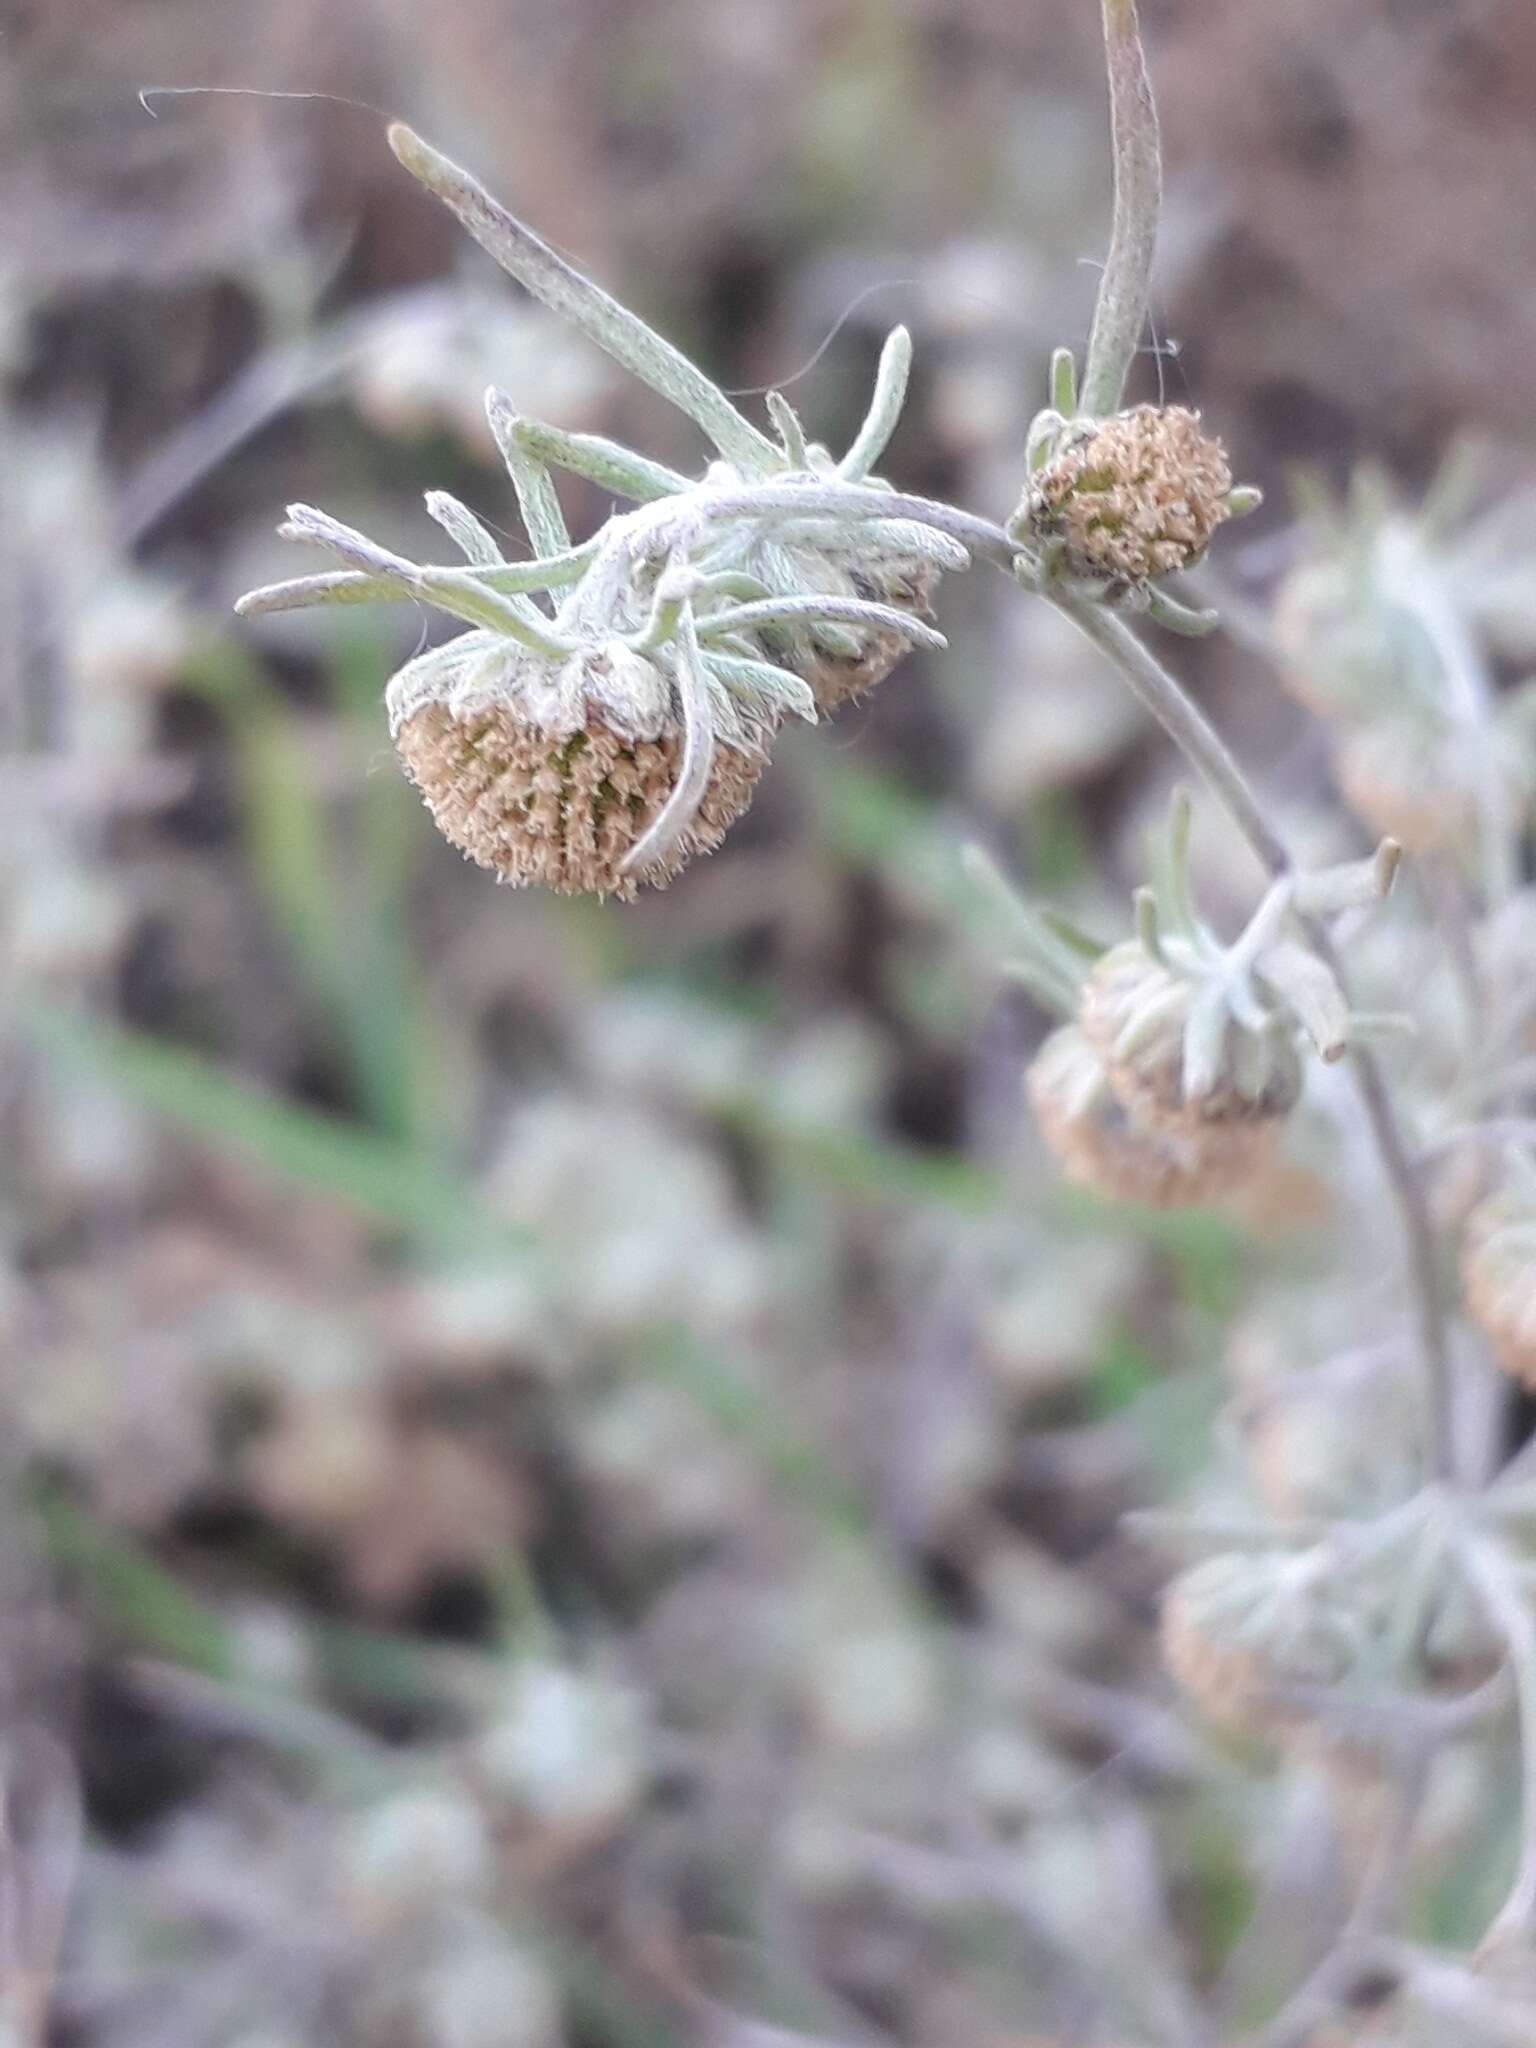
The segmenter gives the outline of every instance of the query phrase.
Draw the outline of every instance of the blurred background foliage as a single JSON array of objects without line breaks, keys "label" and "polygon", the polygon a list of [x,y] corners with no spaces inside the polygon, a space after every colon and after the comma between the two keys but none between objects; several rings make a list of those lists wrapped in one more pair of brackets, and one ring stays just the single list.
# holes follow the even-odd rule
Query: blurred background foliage
[{"label": "blurred background foliage", "polygon": [[[1190,1735],[1157,1672],[1151,1625],[1167,1561],[1119,1517],[1172,1496],[1205,1454],[1229,1326],[1314,1268],[1333,1218],[1303,1157],[1239,1215],[1149,1218],[1064,1191],[1027,1124],[1019,1078],[1044,1021],[995,975],[1000,936],[960,876],[967,838],[1112,930],[1171,769],[1115,683],[1051,616],[973,578],[946,591],[947,657],[915,657],[832,734],[789,742],[731,844],[667,892],[622,909],[502,892],[437,841],[392,764],[378,696],[425,629],[415,610],[231,621],[235,592],[301,566],[270,533],[284,501],[313,498],[409,550],[426,484],[453,488],[502,531],[514,515],[478,406],[492,375],[530,411],[693,463],[684,428],[521,299],[397,171],[366,108],[317,100],[150,97],[141,88],[244,84],[342,95],[404,114],[738,391],[783,382],[834,446],[849,435],[885,328],[913,325],[920,379],[889,473],[998,517],[1011,507],[1048,349],[1085,331],[1108,202],[1096,7],[1048,0],[260,0],[10,0],[0,20],[0,741],[4,1028],[0,1106],[0,1342],[5,1352],[0,1637],[4,1978],[15,2037],[145,2048],[843,2042],[1118,2044],[1175,2039],[1189,1980],[1231,1977],[1234,2024],[1284,1976],[1283,1953],[1245,1954],[1252,1821],[1303,1833],[1305,1793],[1253,1780]],[[1536,215],[1500,197],[1536,188],[1536,17],[1526,0],[1146,0],[1171,164],[1158,337],[1140,387],[1197,403],[1273,503],[1220,562],[1239,627],[1291,556],[1286,474],[1376,457],[1418,485],[1462,432],[1492,438],[1512,478],[1529,470],[1536,405]],[[1300,817],[1327,795],[1320,745],[1239,636],[1191,656],[1200,693]],[[1209,826],[1207,889],[1235,910],[1252,882]],[[568,486],[573,528],[604,516],[594,488]],[[1469,1884],[1434,1907],[1454,1938]]]}]

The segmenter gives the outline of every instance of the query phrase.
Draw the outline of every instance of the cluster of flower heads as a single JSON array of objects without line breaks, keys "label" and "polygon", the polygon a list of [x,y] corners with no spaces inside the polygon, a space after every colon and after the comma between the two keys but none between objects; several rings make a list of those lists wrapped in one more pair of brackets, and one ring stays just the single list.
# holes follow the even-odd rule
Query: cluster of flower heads
[{"label": "cluster of flower heads", "polygon": [[[509,563],[484,523],[446,493],[429,493],[427,507],[464,559],[455,567],[415,564],[309,507],[291,507],[284,534],[328,550],[345,568],[255,591],[240,602],[244,612],[411,596],[465,621],[472,630],[415,658],[391,680],[386,702],[402,763],[449,840],[509,882],[631,897],[639,881],[664,882],[694,853],[713,848],[749,802],[780,724],[791,715],[811,722],[878,683],[907,649],[945,644],[928,623],[939,573],[968,566],[967,548],[929,525],[880,513],[889,488],[870,476],[900,416],[910,363],[910,338],[899,328],[886,343],[867,420],[840,462],[807,438],[786,400],[770,396],[775,439],[760,432],[686,359],[566,265],[459,171],[404,129],[391,131],[397,154],[525,284],[693,417],[719,450],[702,479],[692,480],[598,436],[566,432],[525,418],[493,387],[486,417],[513,481],[536,559]],[[582,546],[573,546],[549,477],[552,465],[588,477],[633,504]]]},{"label": "cluster of flower heads", "polygon": [[[1428,1387],[1415,1369],[1414,1333],[1405,1322],[1383,1325],[1350,1286],[1291,1283],[1265,1290],[1229,1335],[1224,1362],[1234,1392],[1216,1439],[1228,1454],[1201,1473],[1191,1512],[1149,1517],[1149,1528],[1199,1559],[1175,1573],[1164,1593],[1161,1636],[1165,1664],[1192,1703],[1220,1732],[1323,1760],[1341,1783],[1379,1784],[1406,1742],[1476,1727],[1508,1703],[1509,1601],[1497,1588],[1515,1589],[1531,1535],[1530,1485],[1511,1467],[1480,1492],[1436,1484],[1437,1473],[1452,1469]],[[1469,1376],[1478,1365],[1470,1332],[1454,1339],[1455,1368]]]},{"label": "cluster of flower heads", "polygon": [[1283,1741],[1298,1729],[1320,1724],[1359,1752],[1381,1744],[1384,1705],[1393,1695],[1472,1692],[1498,1670],[1500,1642],[1419,1493],[1396,1515],[1337,1527],[1322,1538],[1287,1540],[1283,1526],[1259,1532],[1249,1547],[1224,1549],[1176,1576],[1165,1596],[1162,1621],[1163,1654],[1174,1677],[1214,1722]]},{"label": "cluster of flower heads", "polygon": [[1531,748],[1533,701],[1529,688],[1501,694],[1493,682],[1494,660],[1527,666],[1536,656],[1536,606],[1530,602],[1528,564],[1536,507],[1529,498],[1510,498],[1470,521],[1463,516],[1469,475],[1453,465],[1420,508],[1408,509],[1379,471],[1362,469],[1341,503],[1314,493],[1306,525],[1308,548],[1278,593],[1275,626],[1284,677],[1293,693],[1324,720],[1331,736],[1336,781],[1351,806],[1377,830],[1393,833],[1408,850],[1472,860],[1492,839],[1508,838],[1528,815],[1536,790]]},{"label": "cluster of flower heads", "polygon": [[1136,935],[1106,948],[1059,915],[1011,902],[1022,946],[1011,970],[1065,1020],[1043,1045],[1028,1073],[1028,1093],[1043,1135],[1071,1177],[1109,1198],[1161,1207],[1197,1204],[1254,1179],[1273,1157],[1276,1136],[1303,1091],[1303,1045],[1329,1063],[1341,1057],[1362,1025],[1334,974],[1304,937],[1298,919],[1366,905],[1390,891],[1399,849],[1387,840],[1372,859],[1277,881],[1234,943],[1223,942],[1195,911],[1188,883],[1190,804],[1182,792],[1175,800],[1161,882],[1136,894]]},{"label": "cluster of flower heads", "polygon": [[[1364,1329],[1357,1299],[1299,1289],[1268,1300],[1232,1337],[1227,1362],[1237,1387],[1225,1439],[1240,1452],[1241,1488],[1234,1499],[1219,1482],[1194,1516],[1166,1518],[1175,1535],[1210,1553],[1175,1575],[1163,1596],[1162,1647],[1169,1673],[1211,1723],[1234,1735],[1329,1752],[1338,1764],[1376,1779],[1415,1730],[1476,1728],[1523,1684],[1533,1506],[1528,1458],[1514,1458],[1479,1492],[1435,1483],[1465,1465],[1465,1445],[1447,1447],[1405,1329],[1350,1344]],[[1503,1371],[1527,1390],[1536,1385],[1536,1165],[1528,1153],[1511,1151],[1495,1187],[1472,1207],[1462,1237],[1463,1300],[1469,1325],[1452,1340],[1457,1372],[1475,1371],[1478,1335]],[[1497,1923],[1505,1935],[1515,1927],[1512,1908]]]},{"label": "cluster of flower heads", "polygon": [[[885,343],[867,417],[841,460],[809,439],[782,393],[768,394],[771,435],[757,429],[696,366],[559,257],[455,166],[399,125],[389,137],[398,157],[533,294],[691,417],[718,453],[696,480],[605,439],[527,419],[493,386],[485,416],[515,489],[535,559],[509,563],[486,525],[446,492],[429,493],[427,507],[464,559],[454,566],[416,564],[308,506],[291,507],[284,534],[329,551],[344,568],[250,592],[244,613],[377,598],[416,598],[465,622],[471,630],[407,663],[388,686],[390,727],[403,764],[450,842],[508,882],[631,897],[640,881],[664,883],[695,853],[714,848],[750,801],[778,728],[788,716],[814,721],[875,686],[910,648],[945,644],[929,623],[939,575],[969,566],[965,517],[899,498],[873,473],[900,418],[911,360],[910,336],[899,327]],[[1164,592],[1160,579],[1198,564],[1219,524],[1258,501],[1233,489],[1225,454],[1188,410],[1144,406],[1098,418],[1079,413],[1073,359],[1061,350],[1053,370],[1053,402],[1030,430],[1028,489],[1006,533],[975,521],[1030,589],[1142,610],[1174,629],[1203,632],[1212,621]],[[550,477],[552,467],[579,474],[631,504],[587,543],[573,547]]]}]

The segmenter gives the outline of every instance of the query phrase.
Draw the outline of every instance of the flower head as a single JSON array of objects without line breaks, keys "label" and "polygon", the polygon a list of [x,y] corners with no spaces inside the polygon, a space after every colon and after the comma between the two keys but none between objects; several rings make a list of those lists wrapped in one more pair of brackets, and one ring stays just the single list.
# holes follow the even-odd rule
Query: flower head
[{"label": "flower head", "polygon": [[[1088,974],[1078,1020],[1084,1035],[1102,1057],[1113,1091],[1152,1126],[1183,1134],[1203,1123],[1227,1125],[1284,1118],[1300,1097],[1303,1073],[1289,1021],[1277,1013],[1244,1020],[1209,996],[1216,982],[1147,953],[1134,939],[1112,949]],[[1210,1056],[1197,1075],[1191,1055],[1197,1032],[1212,1039]],[[1211,1030],[1206,1028],[1207,1011],[1221,1007]]]},{"label": "flower head", "polygon": [[[472,859],[512,884],[540,884],[562,893],[634,896],[637,880],[630,864],[679,787],[688,738],[660,667],[616,642],[607,649],[571,657],[558,667],[506,649],[490,635],[471,633],[408,664],[391,682],[387,695],[391,732],[402,763],[446,838]],[[765,748],[742,736],[743,743],[715,746],[690,816],[647,871],[650,881],[667,880],[693,853],[711,850],[749,802],[766,761]]]},{"label": "flower head", "polygon": [[1270,1157],[1272,1132],[1262,1124],[1157,1127],[1141,1118],[1118,1097],[1098,1053],[1077,1025],[1064,1025],[1050,1036],[1032,1062],[1025,1079],[1031,1105],[1044,1139],[1070,1178],[1106,1198],[1158,1208],[1202,1205],[1254,1179]]},{"label": "flower head", "polygon": [[1232,476],[1222,444],[1204,433],[1198,415],[1187,408],[1140,406],[1103,420],[1068,423],[1051,453],[1032,478],[1017,521],[1044,545],[1058,548],[1065,570],[1076,578],[1102,580],[1118,591],[1137,590],[1164,576],[1192,567],[1204,554],[1217,527],[1229,516]]},{"label": "flower head", "polygon": [[[421,566],[308,507],[291,507],[285,534],[327,548],[345,571],[273,586],[240,600],[243,613],[371,598],[417,598],[466,622],[474,630],[411,661],[388,686],[390,724],[404,766],[452,843],[509,882],[630,896],[639,881],[666,882],[692,853],[713,848],[749,800],[777,728],[790,713],[809,719],[876,684],[910,646],[945,644],[926,622],[940,570],[967,566],[965,546],[922,522],[884,514],[888,488],[870,475],[899,418],[912,351],[904,328],[888,338],[867,418],[841,461],[809,441],[780,393],[768,399],[777,440],[762,433],[687,359],[559,257],[448,160],[398,124],[389,136],[398,157],[530,291],[691,416],[719,452],[697,482],[607,440],[526,420],[494,386],[484,400],[490,435],[506,462],[536,559],[508,563],[487,526],[446,492],[428,493],[427,505],[468,566]],[[635,503],[584,545],[572,547],[548,466],[568,469]]]}]

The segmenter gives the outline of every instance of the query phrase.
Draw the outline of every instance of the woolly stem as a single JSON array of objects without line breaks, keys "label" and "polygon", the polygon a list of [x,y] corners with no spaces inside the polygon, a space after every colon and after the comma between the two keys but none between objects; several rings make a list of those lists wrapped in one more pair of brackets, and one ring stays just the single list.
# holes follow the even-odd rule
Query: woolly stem
[{"label": "woolly stem", "polygon": [[1320,2025],[1348,2003],[1354,1981],[1365,1972],[1373,1948],[1396,1909],[1401,1898],[1413,1834],[1423,1802],[1429,1774],[1429,1755],[1421,1742],[1397,1773],[1392,1807],[1376,1841],[1359,1895],[1332,1948],[1259,2037],[1258,2048],[1302,2048],[1315,2037]]},{"label": "woolly stem", "polygon": [[1062,597],[1049,600],[1119,669],[1131,689],[1226,808],[1263,867],[1274,879],[1289,874],[1293,865],[1286,848],[1268,825],[1258,800],[1235,757],[1182,687],[1120,619],[1101,607]]},{"label": "woolly stem", "polygon": [[829,480],[823,483],[774,483],[690,494],[690,503],[678,509],[678,517],[701,523],[736,517],[779,521],[827,518],[835,520],[910,521],[958,541],[968,552],[1016,574],[1025,558],[1022,548],[998,525],[937,500],[872,487]]},{"label": "woolly stem", "polygon": [[1092,417],[1117,412],[1146,318],[1161,199],[1161,163],[1158,121],[1138,25],[1136,0],[1103,0],[1103,22],[1111,101],[1114,171],[1114,205],[1110,245],[1100,285],[1079,400],[1079,411]]}]

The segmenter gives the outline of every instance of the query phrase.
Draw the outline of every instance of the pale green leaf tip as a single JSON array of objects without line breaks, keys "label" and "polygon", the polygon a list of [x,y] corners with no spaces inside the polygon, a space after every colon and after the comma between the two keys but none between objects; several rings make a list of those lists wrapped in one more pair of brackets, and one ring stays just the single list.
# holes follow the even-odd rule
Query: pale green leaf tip
[{"label": "pale green leaf tip", "polygon": [[400,163],[417,178],[425,180],[435,164],[444,160],[407,123],[395,121],[388,125],[387,138],[390,149]]}]

